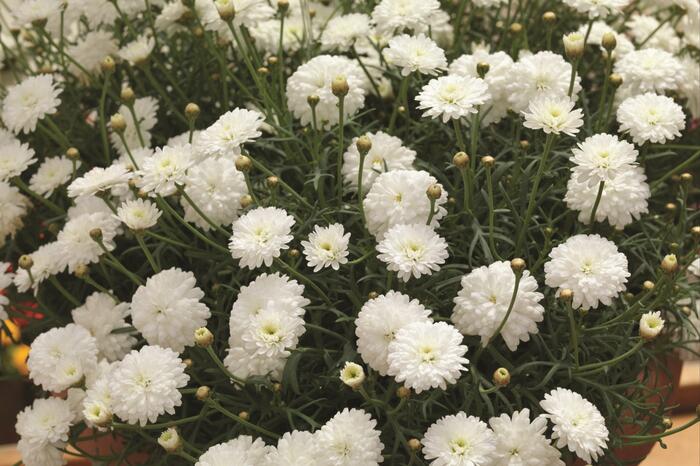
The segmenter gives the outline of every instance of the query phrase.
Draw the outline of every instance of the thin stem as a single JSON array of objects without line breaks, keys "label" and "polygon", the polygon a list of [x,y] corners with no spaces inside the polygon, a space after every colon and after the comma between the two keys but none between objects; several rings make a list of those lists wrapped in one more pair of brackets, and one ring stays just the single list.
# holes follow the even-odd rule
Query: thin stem
[{"label": "thin stem", "polygon": [[652,183],[652,190],[653,190],[666,180],[675,174],[681,171],[695,162],[700,156],[700,149],[685,160],[685,161],[677,165],[666,173],[661,177]]},{"label": "thin stem", "polygon": [[613,365],[628,357],[632,355],[641,349],[644,344],[644,340],[640,339],[631,349],[624,353],[610,360],[581,366],[577,368],[577,372],[582,372],[600,368],[611,365]]},{"label": "thin stem", "polygon": [[109,142],[107,132],[105,110],[105,104],[107,92],[110,82],[111,72],[107,71],[104,77],[101,94],[98,108],[99,116],[100,133],[102,142],[104,160],[107,165],[111,163],[111,160],[109,146]]},{"label": "thin stem", "polygon": [[488,346],[488,345],[493,338],[500,334],[500,333],[506,324],[509,317],[512,311],[517,297],[519,286],[520,281],[522,276],[522,271],[518,272],[515,272],[515,278],[513,290],[509,306],[505,315],[496,330],[490,338],[484,345],[484,347]]},{"label": "thin stem", "polygon": [[207,400],[207,404],[226,416],[240,424],[250,429],[262,434],[266,436],[274,439],[278,439],[279,435],[249,422],[234,414],[227,410],[216,401],[211,398]]},{"label": "thin stem", "polygon": [[169,214],[174,217],[189,230],[199,238],[203,241],[215,248],[221,252],[230,253],[228,249],[224,247],[213,241],[190,224],[181,217],[169,204],[169,203],[160,196],[155,199],[157,199],[157,203],[161,209],[167,210]]},{"label": "thin stem", "polygon": [[495,214],[494,201],[492,177],[492,166],[487,166],[485,170],[486,174],[487,182],[488,204],[489,212],[488,218],[489,226],[489,245],[492,255],[500,260],[500,258],[497,252],[495,244],[494,232]]},{"label": "thin stem", "polygon": [[389,128],[388,132],[392,134],[395,127],[396,119],[398,115],[398,110],[402,103],[406,94],[407,96],[410,75],[406,75],[403,79],[400,86],[399,94],[398,98],[395,102],[394,108],[390,119]]},{"label": "thin stem", "polygon": [[367,153],[363,153],[363,151],[359,151],[359,167],[357,184],[358,204],[358,208],[364,225],[366,223],[363,202],[363,190],[364,164]]},{"label": "thin stem", "polygon": [[292,275],[297,279],[302,282],[307,284],[313,288],[322,298],[329,306],[333,304],[330,299],[323,290],[310,279],[293,268],[280,259],[276,257],[274,260],[276,264],[285,270]]},{"label": "thin stem", "polygon": [[160,273],[160,268],[157,264],[148,248],[143,239],[143,233],[138,231],[133,233],[139,245],[143,251],[151,267],[155,273]]},{"label": "thin stem", "polygon": [[571,339],[571,344],[573,349],[574,355],[575,365],[578,369],[579,365],[579,359],[578,336],[578,331],[577,326],[575,321],[574,310],[572,306],[570,299],[567,305],[567,313],[570,327]]},{"label": "thin stem", "polygon": [[52,284],[69,302],[75,306],[79,306],[81,305],[80,301],[76,298],[67,290],[63,287],[54,275],[49,276],[49,280]]},{"label": "thin stem", "polygon": [[229,378],[232,382],[240,385],[245,387],[245,380],[231,374],[210,345],[205,348],[207,353],[212,360],[215,364],[222,372],[225,376]]},{"label": "thin stem", "polygon": [[599,184],[597,195],[592,209],[589,221],[592,229],[595,221],[596,213],[598,208],[604,191],[605,181],[601,180]]},{"label": "thin stem", "polygon": [[225,230],[221,225],[217,224],[210,219],[199,207],[191,198],[186,191],[181,185],[177,185],[177,190],[190,205],[201,218],[203,219],[213,228],[224,234],[227,238],[232,234]]},{"label": "thin stem", "polygon": [[342,187],[342,161],[344,149],[344,104],[345,96],[340,94],[338,105],[339,114],[338,133],[338,152],[336,176],[336,186],[338,203],[342,205],[342,196],[343,192]]},{"label": "thin stem", "polygon": [[105,254],[109,259],[104,261],[109,265],[110,265],[128,277],[138,286],[140,286],[144,284],[143,280],[138,276],[129,271],[106,247],[101,239],[96,239],[96,241]]},{"label": "thin stem", "polygon": [[29,188],[20,177],[13,178],[13,183],[17,186],[23,191],[43,204],[58,216],[65,216],[65,211],[57,205],[48,199],[40,195]]}]

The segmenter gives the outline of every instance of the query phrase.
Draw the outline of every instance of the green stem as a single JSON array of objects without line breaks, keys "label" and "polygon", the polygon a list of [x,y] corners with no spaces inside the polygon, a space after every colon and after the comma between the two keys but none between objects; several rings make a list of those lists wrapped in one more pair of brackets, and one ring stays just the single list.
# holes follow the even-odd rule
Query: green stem
[{"label": "green stem", "polygon": [[499,335],[503,328],[506,324],[509,317],[512,311],[517,297],[519,286],[520,281],[522,277],[522,271],[518,272],[514,272],[515,276],[514,286],[509,306],[505,315],[496,330],[487,342],[482,346],[486,347],[490,342],[494,338]]},{"label": "green stem", "polygon": [[213,361],[226,377],[227,377],[232,381],[230,382],[238,384],[241,386],[245,386],[245,380],[242,379],[233,375],[226,367],[210,345],[205,348],[207,353]]},{"label": "green stem", "polygon": [[307,284],[313,288],[329,306],[332,306],[332,303],[330,299],[323,290],[310,279],[293,268],[280,259],[276,257],[274,260],[276,264],[282,268],[290,274],[295,278],[304,283]]},{"label": "green stem", "polygon": [[210,398],[206,401],[209,405],[227,417],[248,428],[266,436],[274,439],[278,439],[279,435],[249,422],[234,414],[227,410],[216,401]]},{"label": "green stem", "polygon": [[147,246],[144,241],[142,235],[144,234],[141,232],[134,232],[134,235],[139,245],[143,251],[151,267],[155,273],[160,273],[160,268],[157,264]]},{"label": "green stem", "polygon": [[595,221],[596,212],[598,208],[604,191],[605,181],[601,179],[599,186],[597,194],[591,213],[589,221],[592,229]]},{"label": "green stem", "polygon": [[343,192],[342,185],[342,163],[344,148],[344,105],[345,95],[340,95],[338,105],[339,112],[338,135],[338,152],[336,176],[336,184],[337,196],[339,205],[342,204],[342,196]]},{"label": "green stem", "polygon": [[605,367],[606,366],[611,366],[632,355],[641,349],[644,344],[644,340],[640,339],[631,349],[624,353],[610,360],[581,366],[576,369],[577,372],[582,372]]},{"label": "green stem", "polygon": [[58,216],[65,216],[65,211],[57,205],[48,199],[40,195],[29,188],[20,177],[14,177],[13,180],[14,184],[20,188],[23,191],[35,199],[43,204]]},{"label": "green stem", "polygon": [[54,275],[49,276],[49,280],[52,284],[61,294],[65,298],[72,304],[75,306],[80,306],[81,304],[78,299],[74,297],[71,293],[62,286]]},{"label": "green stem", "polygon": [[181,185],[177,185],[177,190],[196,212],[200,216],[213,228],[224,234],[226,237],[230,237],[231,233],[227,231],[220,225],[213,222],[198,206],[191,198],[186,191]]},{"label": "green stem", "polygon": [[489,212],[488,218],[489,226],[489,245],[492,256],[497,258],[500,260],[495,244],[494,232],[495,214],[494,201],[492,177],[492,166],[487,166],[485,170],[486,174],[487,182],[488,204]]},{"label": "green stem", "polygon": [[99,115],[100,134],[102,140],[103,152],[105,164],[109,165],[111,161],[107,131],[105,111],[105,104],[107,92],[110,82],[111,72],[105,72],[105,76],[103,82],[98,109]]}]

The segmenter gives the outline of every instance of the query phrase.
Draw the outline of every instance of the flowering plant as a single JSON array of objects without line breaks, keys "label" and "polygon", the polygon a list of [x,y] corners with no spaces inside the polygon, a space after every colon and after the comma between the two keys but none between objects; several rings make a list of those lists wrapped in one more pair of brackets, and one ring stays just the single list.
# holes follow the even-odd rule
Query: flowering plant
[{"label": "flowering plant", "polygon": [[[670,429],[668,389],[659,382],[666,358],[678,349],[685,356],[697,355],[699,342],[697,188],[691,183],[700,157],[700,47],[700,11],[696,1],[565,0],[561,2],[481,0],[281,1],[255,0],[8,0],[2,2],[4,75],[0,139],[0,235],[6,260],[1,277],[3,318],[30,320],[23,330],[30,348],[27,367],[39,397],[18,416],[19,449],[27,466],[63,465],[63,452],[123,465],[138,452],[147,464],[368,466],[375,465],[557,465],[576,461],[621,464],[620,448],[659,441],[699,420]],[[85,442],[112,437],[121,445],[95,455]]]}]

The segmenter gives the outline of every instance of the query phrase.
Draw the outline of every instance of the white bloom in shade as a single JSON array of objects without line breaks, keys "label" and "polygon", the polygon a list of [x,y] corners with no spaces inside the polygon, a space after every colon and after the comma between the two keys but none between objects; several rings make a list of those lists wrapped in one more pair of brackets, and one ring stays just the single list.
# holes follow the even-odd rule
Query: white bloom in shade
[{"label": "white bloom in shade", "polygon": [[[428,188],[437,183],[437,179],[425,171],[403,170],[395,170],[383,173],[377,177],[371,188],[363,201],[368,230],[374,235],[380,238],[393,226],[397,224],[411,224],[426,223],[430,214],[431,205],[426,193]],[[446,215],[447,211],[443,206],[447,201],[447,192],[443,188],[441,197],[435,201],[435,211],[430,226],[437,227],[440,219]]]},{"label": "white bloom in shade", "polygon": [[12,13],[16,21],[18,26],[30,26],[32,23],[45,21],[62,8],[59,0],[23,0],[22,2],[18,2],[17,6]]},{"label": "white bloom in shade", "polygon": [[424,110],[423,117],[429,116],[434,119],[440,117],[445,124],[451,119],[460,119],[478,112],[478,107],[489,101],[490,97],[487,84],[480,78],[467,77],[456,75],[450,75],[433,79],[424,86],[416,99],[420,104],[418,108]]},{"label": "white bloom in shade", "polygon": [[139,198],[126,201],[117,208],[117,217],[132,230],[138,231],[148,229],[156,224],[162,213],[153,202]]},{"label": "white bloom in shade", "polygon": [[[451,319],[457,328],[466,335],[479,335],[484,345],[494,338],[494,334],[505,317],[509,307],[515,284],[515,275],[509,262],[501,261],[475,269],[461,278],[461,288],[454,300],[455,305]],[[510,315],[500,333],[509,349],[515,351],[520,342],[530,341],[530,334],[538,333],[537,323],[543,320],[544,309],[540,302],[544,296],[537,291],[538,285],[535,278],[525,269],[518,285],[518,291]]]},{"label": "white bloom in shade", "polygon": [[426,18],[428,18],[440,10],[440,2],[436,0],[383,0],[372,10],[372,19],[382,33],[392,33],[396,30],[410,29],[413,30],[419,30],[425,26]]},{"label": "white bloom in shade", "polygon": [[18,414],[15,429],[23,440],[36,446],[57,445],[63,445],[67,440],[73,417],[68,401],[53,396],[52,398],[36,399],[33,403]]},{"label": "white bloom in shade", "polygon": [[179,1],[171,1],[163,6],[162,10],[155,19],[154,26],[157,31],[164,32],[169,36],[184,29],[184,28],[179,22],[189,11],[188,7],[187,7]]},{"label": "white bloom in shade", "polygon": [[326,50],[331,50],[336,49],[340,51],[347,51],[356,41],[369,35],[371,31],[371,24],[370,19],[367,15],[358,13],[352,13],[345,15],[337,16],[330,19],[326,25],[321,36],[320,40],[322,47]]},{"label": "white bloom in shade", "polygon": [[131,177],[131,174],[125,166],[119,163],[115,163],[105,168],[99,167],[93,168],[80,177],[74,180],[68,187],[68,195],[73,198],[81,196],[88,196],[103,192],[122,185],[126,185]]},{"label": "white bloom in shade", "polygon": [[431,461],[431,466],[479,466],[490,465],[494,458],[496,441],[494,434],[483,421],[474,416],[467,416],[463,411],[453,415],[444,416],[429,427],[422,440],[424,457]]},{"label": "white bloom in shade", "polygon": [[390,39],[389,45],[383,52],[387,63],[400,68],[402,76],[408,76],[409,74],[417,72],[421,74],[436,75],[438,72],[447,68],[447,61],[443,50],[431,39],[425,35],[421,34],[414,36],[404,34]]},{"label": "white bloom in shade", "polygon": [[406,325],[415,322],[430,322],[430,312],[416,299],[411,300],[409,296],[395,291],[389,291],[388,293],[366,302],[363,306],[355,320],[358,352],[366,363],[381,375],[387,375],[389,368],[387,359],[389,345],[395,338],[397,332]]},{"label": "white bloom in shade", "polygon": [[291,229],[295,222],[293,217],[287,214],[285,210],[274,207],[260,207],[248,212],[233,223],[232,228],[233,233],[229,243],[229,248],[234,259],[239,259],[240,267],[247,267],[251,269],[259,267],[263,264],[270,266],[275,258],[279,257],[282,249],[288,249],[288,243],[292,240]]},{"label": "white bloom in shade", "polygon": [[129,303],[117,303],[108,293],[96,292],[87,297],[85,304],[74,309],[71,314],[74,322],[87,329],[96,340],[100,358],[104,358],[111,362],[120,359],[127,354],[136,343],[136,339],[128,333],[113,333],[113,331],[127,327],[125,319],[130,314]]},{"label": "white bloom in shade", "polygon": [[[619,32],[614,29],[604,21],[599,20],[594,22],[588,35],[587,45],[599,45],[602,55],[607,57],[607,51],[602,46],[602,38],[605,33],[610,33],[614,35],[616,40],[616,46],[612,53],[613,59],[618,59],[635,50],[635,46],[625,34]],[[588,23],[583,23],[577,31],[585,36],[588,29]]]},{"label": "white bloom in shade", "polygon": [[[53,445],[40,445],[20,438],[17,444],[17,449],[22,458],[22,464],[25,466],[61,466],[66,464],[63,451]],[[63,446],[62,442],[59,446]]]},{"label": "white bloom in shade", "polygon": [[[656,17],[638,13],[634,13],[629,20],[625,22],[625,27],[635,42],[641,48],[649,48],[660,49],[675,54],[681,50],[681,40],[676,31],[669,21],[666,21],[662,24]],[[695,16],[691,13],[689,11],[684,18]],[[698,7],[695,3],[695,15],[697,16]],[[679,26],[679,31],[683,28]]]},{"label": "white bloom in shade", "polygon": [[129,43],[124,46],[119,50],[118,54],[121,59],[127,61],[132,65],[139,65],[146,61],[153,50],[155,43],[153,38],[144,35]]},{"label": "white bloom in shade", "polygon": [[353,362],[347,361],[340,373],[340,380],[345,384],[352,388],[357,388],[361,386],[365,379],[365,375],[364,370],[360,365]]},{"label": "white bloom in shade", "polygon": [[563,243],[554,248],[549,255],[550,259],[545,265],[545,282],[548,287],[558,287],[558,292],[567,288],[573,291],[573,307],[586,309],[597,308],[599,304],[610,305],[615,297],[624,290],[627,279],[630,275],[626,256],[618,251],[617,246],[612,242],[598,235],[586,235],[580,234],[571,237]]},{"label": "white bloom in shade", "polygon": [[642,338],[646,340],[653,340],[663,330],[665,322],[661,317],[660,311],[653,312],[648,312],[642,315],[639,322],[639,331]]},{"label": "white bloom in shade", "polygon": [[[48,197],[58,188],[66,183],[70,180],[73,170],[73,162],[65,156],[46,158],[39,167],[36,173],[33,174],[29,182],[30,189],[38,194]],[[79,160],[76,164],[76,168],[80,166]]]},{"label": "white bloom in shade", "polygon": [[15,133],[23,132],[28,134],[36,129],[37,123],[47,115],[55,114],[60,102],[59,96],[61,92],[51,75],[43,74],[36,76],[28,77],[18,84],[8,87],[6,96],[2,104],[2,120],[9,129]]},{"label": "white bloom in shade", "polygon": [[289,356],[291,350],[295,349],[298,344],[299,337],[305,332],[305,323],[302,317],[294,313],[289,304],[278,304],[277,308],[267,306],[249,319],[244,327],[238,329],[243,348],[247,354],[253,357],[259,357],[269,359],[281,359]]},{"label": "white bloom in shade", "polygon": [[351,409],[345,408],[328,421],[315,435],[317,454],[321,464],[325,464],[337,466],[376,466],[383,461],[382,451],[384,447],[380,439],[380,432],[376,427],[376,422],[366,411],[359,409]]},{"label": "white bloom in shade", "polygon": [[[603,190],[595,214],[595,221],[602,222],[606,220],[617,229],[622,229],[643,214],[648,212],[648,200],[651,194],[643,169],[635,165],[628,165],[617,169],[616,173],[604,180]],[[578,220],[585,224],[590,223],[590,217],[598,196],[600,180],[596,185],[586,173],[582,173],[579,167],[573,167],[572,175],[567,185],[567,191],[564,199],[570,209],[579,211]]]},{"label": "white bloom in shade", "polygon": [[64,327],[56,327],[36,337],[32,343],[27,362],[30,379],[47,391],[60,392],[79,382],[96,369],[98,349],[95,338],[83,327],[73,324],[69,324]]},{"label": "white bloom in shade", "polygon": [[77,266],[97,262],[104,252],[100,244],[90,236],[90,231],[99,228],[102,233],[101,242],[108,251],[114,250],[116,246],[114,240],[117,235],[120,222],[112,215],[100,212],[92,214],[84,214],[69,220],[57,236],[57,242],[60,246],[61,261],[68,266],[69,272],[73,272]]},{"label": "white bloom in shade", "polygon": [[176,428],[170,427],[161,433],[157,440],[158,444],[167,452],[174,452],[182,447],[182,440]]},{"label": "white bloom in shade", "polygon": [[467,351],[467,346],[461,344],[463,337],[456,328],[444,322],[435,323],[423,321],[411,323],[404,326],[396,332],[395,338],[389,345],[387,358],[389,366],[388,375],[394,376],[397,382],[404,383],[406,387],[413,389],[418,393],[429,389],[439,387],[445,391],[448,384],[454,384],[459,378],[462,371],[467,371],[466,365],[469,361],[464,356]]},{"label": "white bloom in shade", "polygon": [[267,0],[223,0],[224,3],[228,2],[232,3],[235,11],[235,15],[233,22],[235,26],[239,26],[244,25],[248,27],[252,27],[259,22],[271,18],[275,12],[269,4]]},{"label": "white bloom in shade", "polygon": [[19,268],[14,278],[14,283],[19,292],[25,292],[31,288],[36,292],[39,284],[50,276],[57,274],[63,270],[66,266],[61,259],[61,246],[57,242],[53,242],[40,246],[37,250],[30,254],[33,261],[31,269],[31,278],[26,270]]},{"label": "white bloom in shade", "polygon": [[556,388],[545,395],[540,405],[554,425],[553,429],[552,440],[557,440],[556,448],[566,447],[587,463],[595,462],[607,446],[608,430],[605,424],[605,420],[597,408],[590,402],[577,393],[563,388]]},{"label": "white bloom in shade", "polygon": [[387,264],[387,269],[396,272],[399,279],[406,282],[412,277],[419,278],[423,275],[432,275],[432,271],[437,271],[449,256],[447,242],[429,226],[424,224],[397,224],[390,228],[376,247],[379,253],[378,259]]},{"label": "white bloom in shade", "polygon": [[350,233],[345,233],[343,225],[336,223],[323,228],[316,224],[314,230],[309,236],[308,241],[301,242],[309,267],[313,267],[315,272],[327,267],[331,267],[335,270],[339,270],[341,264],[347,263],[348,249],[348,245],[350,237]]},{"label": "white bloom in shade", "polygon": [[640,145],[648,142],[665,144],[667,140],[671,140],[681,136],[680,132],[685,126],[685,116],[681,107],[669,97],[652,93],[647,93],[625,99],[617,109],[617,119],[620,125],[619,132],[624,133],[629,133],[635,143]]},{"label": "white bloom in shade", "polygon": [[599,181],[612,179],[621,171],[627,171],[630,165],[635,165],[638,153],[634,145],[624,140],[620,140],[617,136],[603,133],[590,136],[573,148],[571,160],[576,165],[575,170],[582,178],[597,186]]},{"label": "white bloom in shade", "polygon": [[[691,56],[687,55],[681,58],[684,71],[679,88],[679,92],[686,100],[686,107],[693,118],[700,118],[700,67],[697,67],[697,62],[693,61]],[[698,14],[700,24],[700,11]],[[700,44],[696,47],[700,50]],[[699,29],[698,35],[700,35]]]},{"label": "white bloom in shade", "polygon": [[235,157],[240,155],[242,144],[255,140],[262,134],[260,129],[264,121],[263,115],[257,111],[237,108],[221,115],[215,123],[200,133],[196,146],[197,150],[209,157]]},{"label": "white bloom in shade", "polygon": [[[366,133],[372,144],[369,152],[365,155],[362,178],[363,191],[369,190],[381,172],[401,169],[406,170],[412,169],[412,165],[416,157],[416,152],[404,146],[400,138],[379,131],[375,133]],[[343,159],[342,173],[345,181],[353,191],[357,190],[359,170],[360,155],[356,145],[358,138],[354,138],[344,154]]]},{"label": "white bloom in shade", "polygon": [[189,143],[181,146],[165,146],[161,148],[157,148],[152,156],[145,159],[143,165],[138,173],[140,177],[139,186],[144,190],[153,196],[157,195],[168,196],[173,194],[177,191],[176,184],[185,184],[187,170],[193,165],[192,149]]},{"label": "white bloom in shade", "polygon": [[[5,290],[12,285],[15,277],[15,274],[9,271],[12,265],[7,262],[0,262],[0,291]],[[8,315],[4,307],[10,302],[8,298],[4,294],[0,294],[0,320],[4,320],[8,318]]]},{"label": "white bloom in shade", "polygon": [[118,51],[118,47],[112,33],[100,30],[86,33],[82,39],[71,45],[66,48],[66,53],[81,66],[79,67],[71,61],[69,67],[69,71],[85,82],[89,82],[89,77],[83,73],[83,69],[90,73],[101,74],[101,62],[108,56],[116,56]]},{"label": "white bloom in shade", "polygon": [[237,464],[248,466],[262,465],[269,448],[265,444],[261,438],[253,439],[251,436],[243,435],[224,443],[217,444],[211,447],[204,453],[199,458],[194,466],[223,466],[232,464],[233,460]]},{"label": "white bloom in shade", "polygon": [[286,90],[288,107],[295,117],[300,119],[302,125],[311,125],[313,117],[312,111],[308,101],[308,96],[318,96],[320,100],[315,109],[318,128],[326,129],[339,122],[338,98],[332,92],[331,84],[337,76],[345,78],[348,84],[349,91],[344,100],[344,113],[346,118],[353,115],[364,106],[365,95],[369,85],[367,78],[359,65],[355,62],[343,56],[320,55],[299,66],[287,81]]},{"label": "white bloom in shade", "polygon": [[527,128],[543,130],[547,134],[558,134],[562,133],[573,136],[579,132],[579,128],[583,125],[583,113],[581,109],[574,109],[575,104],[569,97],[551,97],[544,94],[533,99],[530,103],[527,111],[521,112],[525,118],[523,125]]},{"label": "white bloom in shade", "polygon": [[199,302],[204,296],[204,292],[196,286],[196,279],[192,273],[183,271],[178,268],[170,268],[148,278],[146,284],[139,287],[133,295],[131,306],[131,310],[133,325],[143,336],[149,344],[170,348],[178,352],[182,352],[186,346],[194,346],[194,331],[198,328],[206,326],[206,321],[211,315],[207,305]]},{"label": "white bloom in shade", "polygon": [[[286,361],[286,357],[267,357],[249,353],[245,348],[241,346],[239,341],[234,341],[230,347],[228,353],[223,362],[232,375],[240,379],[244,379],[257,376],[268,377],[272,380],[277,381],[281,380]],[[232,342],[233,338],[228,341]]]},{"label": "white bloom in shade", "polygon": [[113,414],[112,409],[112,382],[113,372],[119,364],[118,362],[110,363],[103,359],[99,364],[96,372],[92,379],[86,380],[86,386],[85,397],[83,401],[83,416],[89,426],[103,427],[111,422]]},{"label": "white bloom in shade", "polygon": [[481,62],[489,64],[489,70],[482,80],[486,82],[491,99],[482,108],[480,119],[482,126],[497,122],[507,115],[507,111],[510,106],[508,101],[509,95],[507,88],[508,84],[512,82],[512,75],[513,61],[509,55],[501,51],[491,53],[484,49],[477,49],[470,55],[463,55],[452,62],[449,67],[449,74],[475,78],[480,78],[476,67]]},{"label": "white bloom in shade", "polygon": [[663,93],[670,90],[675,90],[679,87],[684,71],[681,62],[670,53],[660,49],[648,48],[630,52],[615,63],[614,71],[622,76],[624,85],[632,89],[634,93],[653,92]]},{"label": "white bloom in shade", "polygon": [[102,213],[112,216],[113,212],[103,200],[96,196],[81,196],[74,199],[74,205],[68,208],[67,217],[70,220],[75,219],[85,214]]},{"label": "white bloom in shade", "polygon": [[8,236],[13,237],[16,233],[23,225],[23,218],[31,204],[30,200],[20,192],[18,188],[6,182],[0,182],[0,246],[4,245]]},{"label": "white bloom in shade", "polygon": [[285,433],[279,440],[276,447],[270,447],[269,451],[264,462],[264,466],[320,466],[317,460],[316,451],[314,447],[315,435],[309,432],[293,430],[295,431]]},{"label": "white bloom in shade", "polygon": [[[186,193],[198,208],[207,216],[209,220],[219,225],[229,225],[237,218],[241,199],[248,191],[244,176],[228,158],[208,158],[188,170],[184,188]],[[185,220],[194,223],[206,231],[213,227],[205,219],[201,217],[187,200],[183,198],[179,201],[185,212]]]},{"label": "white bloom in shade", "polygon": [[630,0],[564,0],[564,3],[582,13],[587,13],[590,19],[599,17],[604,18],[611,14],[619,14],[630,2]]},{"label": "white bloom in shade", "polygon": [[112,375],[111,383],[113,412],[120,418],[131,424],[138,423],[142,426],[150,422],[155,422],[158,416],[167,413],[171,415],[175,413],[175,407],[180,406],[182,396],[179,389],[187,385],[189,377],[185,372],[186,366],[175,352],[170,349],[157,346],[144,346],[138,351],[134,350],[124,357],[122,361],[118,362]]},{"label": "white bloom in shade", "polygon": [[[559,96],[567,96],[572,70],[571,65],[561,55],[548,51],[544,51],[531,55],[524,55],[513,65],[512,76],[517,77],[508,85],[507,89],[510,96],[510,102],[514,111],[521,111],[527,108],[531,100],[540,95]],[[581,90],[580,77],[576,75],[572,97],[576,96]]]},{"label": "white bloom in shade", "polygon": [[[133,152],[137,149],[143,147],[150,147],[151,141],[151,131],[157,122],[158,100],[152,97],[142,97],[135,100],[133,106],[135,117],[131,112],[126,105],[120,105],[118,112],[126,121],[126,129],[122,135],[129,149]],[[110,135],[110,141],[120,155],[129,158],[124,144],[118,134],[112,131]],[[144,141],[142,146],[136,125],[136,121],[141,131],[141,135]]]},{"label": "white bloom in shade", "polygon": [[525,408],[519,411],[515,411],[512,415],[502,414],[498,417],[493,417],[488,421],[495,435],[495,444],[493,466],[515,466],[519,465],[538,466],[564,466],[564,462],[560,458],[560,451],[553,447],[545,435],[547,428],[547,419],[543,416],[538,416],[531,423],[529,409]]},{"label": "white bloom in shade", "polygon": [[27,145],[15,139],[4,144],[0,145],[0,180],[5,181],[20,175],[31,165],[37,162],[34,150]]},{"label": "white bloom in shade", "polygon": [[[299,50],[303,45],[303,40],[305,32],[304,18],[302,14],[299,13],[290,15],[285,18],[283,29],[279,18],[261,22],[252,27],[250,31],[255,40],[256,46],[265,51],[271,54],[276,54],[279,48],[280,34],[282,34],[282,44],[284,51],[293,53]],[[310,32],[307,33],[309,37],[317,37],[319,29],[319,10],[316,8],[316,15],[311,23]],[[314,8],[323,7],[320,3],[314,3]],[[294,3],[290,1],[290,9],[292,9]]]}]

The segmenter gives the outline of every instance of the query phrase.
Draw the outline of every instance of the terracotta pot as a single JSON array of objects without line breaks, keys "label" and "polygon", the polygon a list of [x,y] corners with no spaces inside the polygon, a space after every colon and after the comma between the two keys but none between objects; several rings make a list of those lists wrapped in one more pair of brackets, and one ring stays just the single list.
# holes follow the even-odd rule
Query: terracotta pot
[{"label": "terracotta pot", "polygon": [[[98,457],[109,457],[114,455],[123,451],[124,447],[124,439],[118,435],[112,433],[105,435],[92,429],[86,429],[81,433],[80,437],[86,439],[77,443],[77,446],[83,451],[91,455]],[[102,463],[106,466],[119,466],[125,464],[138,465],[147,463],[151,455],[144,453],[134,453],[127,456],[128,463],[115,461]],[[88,465],[93,464],[87,460],[84,464]],[[96,438],[91,438],[93,434],[97,434]],[[84,463],[76,463],[81,465]]]}]

